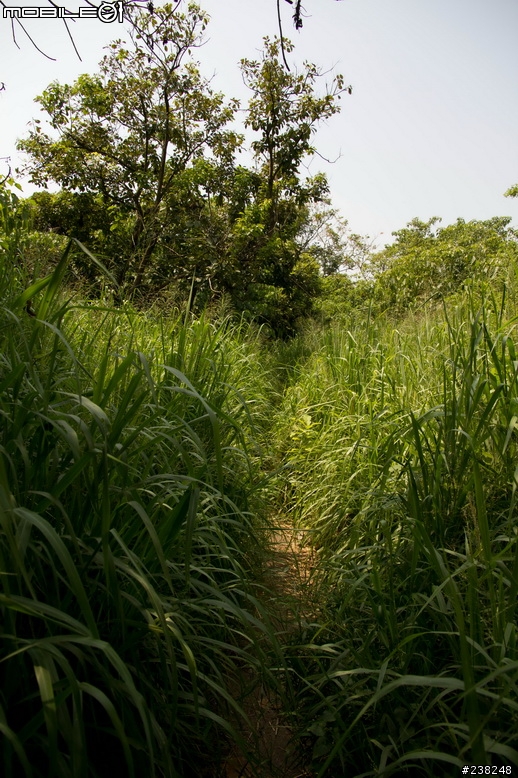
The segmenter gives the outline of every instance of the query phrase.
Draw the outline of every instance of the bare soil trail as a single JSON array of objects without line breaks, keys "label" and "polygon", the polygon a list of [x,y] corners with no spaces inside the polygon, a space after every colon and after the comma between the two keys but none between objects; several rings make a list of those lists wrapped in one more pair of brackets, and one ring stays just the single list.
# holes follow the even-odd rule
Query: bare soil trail
[{"label": "bare soil trail", "polygon": [[[307,532],[294,527],[286,517],[277,519],[270,533],[267,552],[260,578],[262,589],[261,598],[271,613],[275,605],[275,614],[272,618],[273,625],[281,641],[300,628],[301,622],[315,619],[318,609],[315,588],[312,583],[312,573],[315,567],[315,554],[306,541]],[[258,758],[259,765],[252,765],[235,746],[225,760],[222,776],[226,778],[312,778],[312,774],[303,766],[300,748],[293,740],[293,734],[282,708],[282,703],[277,695],[252,676],[251,671],[247,669],[249,691],[239,701],[248,717],[251,726],[249,730],[240,724],[241,735]]]}]

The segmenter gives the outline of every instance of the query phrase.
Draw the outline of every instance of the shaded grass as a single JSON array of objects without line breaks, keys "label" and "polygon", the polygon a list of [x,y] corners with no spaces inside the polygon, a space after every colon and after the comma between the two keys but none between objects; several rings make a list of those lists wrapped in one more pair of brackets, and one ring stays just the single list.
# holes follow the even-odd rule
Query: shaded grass
[{"label": "shaded grass", "polygon": [[[253,424],[242,394],[251,380],[260,385],[253,347],[227,322],[152,322],[130,310],[118,312],[102,306],[75,306],[59,297],[68,251],[51,277],[9,300],[2,310],[0,382],[0,548],[2,635],[0,666],[0,723],[3,775],[102,776],[115,770],[122,775],[200,775],[208,763],[214,771],[223,752],[222,735],[240,741],[230,719],[245,715],[227,690],[229,679],[245,664],[268,676],[263,644],[276,651],[276,637],[250,586],[247,550],[254,545],[255,529],[249,502],[253,494]],[[23,309],[28,299],[35,298],[35,317],[29,317]]]}]

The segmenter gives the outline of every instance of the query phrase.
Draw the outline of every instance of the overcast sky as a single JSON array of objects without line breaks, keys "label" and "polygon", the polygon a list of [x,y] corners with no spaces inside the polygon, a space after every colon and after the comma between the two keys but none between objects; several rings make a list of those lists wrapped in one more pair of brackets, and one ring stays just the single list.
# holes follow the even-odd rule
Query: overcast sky
[{"label": "overcast sky", "polygon": [[[379,238],[380,245],[391,240],[391,234],[413,218],[443,217],[443,226],[461,217],[468,220],[509,214],[518,228],[518,201],[502,197],[505,190],[518,181],[518,0],[305,0],[307,17],[302,30],[296,33],[290,22],[291,7],[282,1],[285,33],[297,46],[288,59],[293,70],[307,59],[327,70],[335,68],[353,88],[353,94],[342,97],[342,111],[318,131],[315,144],[323,157],[339,160],[329,166],[317,157],[310,161],[309,173],[326,172],[331,184],[332,199],[354,232]],[[78,60],[61,22],[49,19],[29,20],[26,27],[39,46],[58,61],[49,61],[37,52],[21,32],[17,32],[18,49],[12,41],[10,21],[0,18],[0,80],[7,87],[0,95],[0,156],[11,156],[14,165],[19,163],[15,148],[16,138],[26,135],[28,122],[39,110],[32,100],[53,80],[70,83],[82,72],[93,72],[103,53],[102,46],[125,33],[122,24],[78,19],[72,30],[83,61]],[[258,58],[263,36],[277,34],[276,0],[204,0],[199,4],[212,15],[205,46],[196,53],[205,74],[214,75],[213,86],[246,102],[247,94],[237,64],[242,57]],[[45,0],[25,0],[25,5],[43,5]],[[66,8],[78,8],[66,0]],[[24,185],[24,194],[33,190]]]}]

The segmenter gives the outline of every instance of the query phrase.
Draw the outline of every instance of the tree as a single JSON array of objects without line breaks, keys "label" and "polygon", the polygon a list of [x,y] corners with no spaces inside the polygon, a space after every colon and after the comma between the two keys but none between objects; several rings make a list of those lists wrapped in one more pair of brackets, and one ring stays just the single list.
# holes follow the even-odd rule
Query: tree
[{"label": "tree", "polygon": [[31,182],[46,187],[50,180],[68,190],[102,196],[105,206],[116,210],[120,221],[113,229],[127,232],[129,256],[117,258],[117,280],[130,297],[140,287],[160,238],[166,202],[180,174],[195,161],[208,153],[221,164],[229,165],[241,139],[236,133],[225,129],[237,106],[237,101],[225,102],[223,95],[215,93],[191,61],[183,63],[191,49],[198,46],[209,18],[194,4],[189,4],[187,15],[178,13],[172,5],[140,14],[132,29],[132,48],[125,48],[120,40],[111,44],[111,52],[102,59],[99,74],[81,76],[72,86],[53,83],[37,99],[49,116],[50,125],[58,134],[57,139],[43,131],[37,119],[28,137],[19,143],[19,149],[27,153],[31,159],[22,172],[29,174]]},{"label": "tree", "polygon": [[[88,192],[72,192],[64,191],[53,193],[46,191],[38,191],[25,200],[30,209],[32,229],[30,244],[31,253],[37,252],[41,245],[49,242],[57,247],[69,238],[75,238],[87,246],[89,250],[110,264],[110,257],[123,256],[128,246],[127,238],[121,241],[117,227],[120,223],[121,217],[120,211],[115,207],[106,207],[101,195]],[[88,284],[92,293],[101,293],[100,281],[106,282],[106,277],[99,273],[99,267],[83,252],[71,251],[69,266],[80,279]],[[47,273],[51,270],[57,254],[52,251],[45,251]],[[30,265],[29,258],[25,253],[23,262]]]},{"label": "tree", "polygon": [[[307,225],[313,206],[328,203],[328,185],[324,174],[304,179],[299,171],[306,156],[314,152],[313,137],[319,123],[338,111],[337,99],[344,90],[342,76],[335,77],[321,96],[315,92],[320,72],[307,62],[300,74],[286,72],[280,59],[280,40],[266,41],[262,61],[242,61],[243,75],[252,93],[245,121],[257,133],[252,145],[256,160],[255,170],[235,165],[235,152],[243,139],[225,127],[238,104],[212,92],[192,62],[182,63],[190,44],[196,46],[206,17],[193,5],[188,19],[178,14],[171,18],[171,7],[143,15],[132,51],[115,42],[96,76],[81,76],[73,86],[51,85],[39,99],[59,137],[50,137],[36,121],[30,135],[19,146],[31,156],[27,167],[33,181],[45,186],[51,179],[67,190],[55,196],[41,193],[32,198],[38,226],[80,238],[116,274],[125,296],[153,294],[173,282],[184,295],[190,288],[198,306],[221,293],[229,294],[236,308],[269,323],[280,334],[291,334],[298,318],[309,313],[320,288],[320,262],[341,263],[339,234],[328,231],[328,249],[311,240]],[[160,15],[162,35],[160,45],[155,41]]]},{"label": "tree", "polygon": [[340,216],[338,211],[326,204],[318,203],[309,208],[307,219],[298,238],[299,242],[305,251],[309,251],[318,261],[323,277],[347,273],[350,279],[354,278],[370,279],[370,265],[374,242],[369,236],[361,236],[350,231],[347,220]]},{"label": "tree", "polygon": [[[316,152],[311,140],[319,124],[341,110],[336,101],[344,91],[350,92],[351,87],[344,88],[343,75],[336,75],[321,97],[315,94],[315,84],[322,74],[315,64],[305,63],[303,72],[298,74],[287,73],[280,63],[280,41],[277,37],[272,41],[265,36],[262,61],[242,59],[241,66],[244,82],[254,92],[249,104],[246,124],[259,134],[259,138],[252,143],[252,148],[266,178],[265,196],[272,204],[274,214],[276,201],[283,190],[298,195],[299,199],[315,200],[322,196],[314,190],[315,180],[305,191],[299,182],[299,169],[303,158]],[[283,45],[288,53],[294,49],[292,42],[286,40]]]},{"label": "tree", "polygon": [[[239,306],[272,323],[278,333],[289,334],[294,328],[296,319],[311,309],[311,300],[319,291],[319,267],[315,259],[299,239],[311,204],[327,202],[328,186],[326,177],[322,174],[303,180],[300,170],[303,160],[315,151],[312,138],[319,124],[340,110],[337,101],[344,90],[342,75],[335,76],[322,95],[316,94],[316,83],[322,74],[315,65],[306,62],[301,73],[289,73],[281,63],[281,40],[265,38],[262,60],[242,60],[241,65],[244,81],[252,92],[245,123],[257,133],[251,145],[255,158],[260,182],[252,199],[232,225],[232,242],[227,269],[227,281],[233,297]],[[285,40],[286,52],[292,52],[293,45]]]}]

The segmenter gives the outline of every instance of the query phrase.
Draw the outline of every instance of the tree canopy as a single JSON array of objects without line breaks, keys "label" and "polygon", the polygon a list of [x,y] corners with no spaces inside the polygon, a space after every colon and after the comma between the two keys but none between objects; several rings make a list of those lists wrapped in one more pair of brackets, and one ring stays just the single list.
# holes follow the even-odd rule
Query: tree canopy
[{"label": "tree canopy", "polygon": [[[67,190],[100,195],[107,207],[116,207],[124,220],[129,213],[134,216],[131,234],[131,256],[119,269],[119,282],[123,283],[132,272],[135,286],[140,285],[145,267],[158,242],[161,228],[159,215],[178,175],[208,150],[222,164],[228,163],[239,141],[237,134],[224,128],[234,116],[237,101],[225,101],[223,95],[214,92],[192,61],[183,62],[189,51],[198,45],[209,18],[195,5],[190,3],[186,14],[180,14],[170,5],[141,14],[132,31],[132,47],[126,48],[120,40],[111,44],[111,53],[104,57],[97,74],[80,76],[74,85],[51,84],[37,100],[49,116],[49,122],[57,137],[42,131],[40,120],[36,120],[28,137],[18,147],[30,155],[31,160],[24,170],[35,184],[45,186],[52,180]],[[160,28],[160,41],[152,34]]]},{"label": "tree canopy", "polygon": [[[197,5],[190,4],[185,14],[170,5],[141,12],[133,27],[130,46],[114,41],[95,75],[81,75],[73,85],[52,83],[37,99],[49,118],[46,126],[36,119],[27,137],[18,146],[29,158],[22,172],[42,188],[55,181],[63,190],[60,200],[35,197],[39,223],[63,231],[70,226],[71,197],[81,219],[74,218],[74,230],[110,268],[118,282],[117,296],[132,298],[164,288],[173,281],[190,286],[200,303],[215,294],[229,294],[235,306],[288,331],[299,315],[307,311],[317,288],[323,244],[308,245],[306,224],[315,205],[328,203],[328,184],[322,173],[306,179],[300,170],[304,159],[315,152],[314,136],[320,122],[337,113],[341,94],[349,90],[337,74],[319,95],[317,88],[321,73],[316,66],[307,62],[300,72],[289,72],[283,67],[281,40],[265,38],[261,59],[241,61],[242,75],[251,95],[243,122],[256,134],[250,146],[256,164],[250,169],[235,162],[244,138],[234,127],[238,102],[215,92],[190,54],[200,45],[208,17]],[[291,53],[293,44],[286,40],[285,49]]]}]

